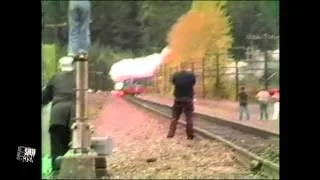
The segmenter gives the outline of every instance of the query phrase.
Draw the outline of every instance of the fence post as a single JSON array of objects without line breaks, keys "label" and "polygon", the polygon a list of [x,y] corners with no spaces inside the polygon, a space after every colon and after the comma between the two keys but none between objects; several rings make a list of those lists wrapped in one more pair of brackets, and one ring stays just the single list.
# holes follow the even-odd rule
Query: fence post
[{"label": "fence post", "polygon": [[[156,70],[153,78],[153,84],[150,85],[154,85],[155,89],[155,93],[158,93],[158,82],[157,84],[158,78],[158,70]],[[153,91],[151,87],[149,87],[152,91]]]},{"label": "fence post", "polygon": [[220,82],[220,78],[219,65],[220,65],[219,58],[219,54],[216,55],[216,61],[217,59],[216,64],[216,91],[219,91]]},{"label": "fence post", "polygon": [[202,78],[201,76],[202,82],[202,97],[205,98],[206,96],[205,91],[206,93],[205,88],[205,60],[203,57],[202,62],[202,75],[201,73]]},{"label": "fence post", "polygon": [[267,45],[267,38],[265,35],[263,44],[264,46],[264,85],[265,89],[268,89],[268,84],[269,86],[268,79],[268,60]]},{"label": "fence post", "polygon": [[172,69],[170,66],[168,69],[168,75],[167,79],[168,83],[167,92],[166,90],[167,94],[169,92],[171,92],[171,81],[170,81],[172,74]]},{"label": "fence post", "polygon": [[191,68],[193,73],[194,73],[194,62],[192,60],[191,64]]},{"label": "fence post", "polygon": [[163,83],[164,87],[163,85],[163,91],[161,91],[165,93],[167,84],[166,74],[167,72],[166,71],[166,67],[164,64],[163,69]]},{"label": "fence post", "polygon": [[236,61],[235,66],[236,64],[235,69],[236,67],[235,73],[235,77],[236,85],[235,83],[236,87],[236,94],[235,98],[236,96],[236,101],[238,101],[239,87],[239,72],[238,65],[238,61],[236,58]]}]

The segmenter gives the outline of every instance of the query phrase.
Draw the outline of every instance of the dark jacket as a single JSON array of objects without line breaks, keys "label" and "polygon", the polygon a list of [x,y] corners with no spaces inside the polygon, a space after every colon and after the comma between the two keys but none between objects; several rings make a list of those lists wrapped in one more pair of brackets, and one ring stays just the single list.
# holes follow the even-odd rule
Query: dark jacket
[{"label": "dark jacket", "polygon": [[52,101],[51,115],[50,120],[50,125],[60,125],[69,126],[71,122],[69,121],[74,117],[75,111],[75,91],[76,85],[75,80],[76,80],[74,71],[70,72],[60,72],[58,73],[48,81],[47,86],[43,89],[42,94],[42,105],[46,105]]},{"label": "dark jacket", "polygon": [[194,74],[191,72],[185,71],[181,71],[176,73],[172,76],[172,82],[174,86],[174,97],[177,99],[188,99],[193,100],[194,94],[194,86],[196,82],[196,78]]},{"label": "dark jacket", "polygon": [[240,92],[239,95],[239,101],[240,105],[247,105],[248,101],[248,94],[245,92]]}]

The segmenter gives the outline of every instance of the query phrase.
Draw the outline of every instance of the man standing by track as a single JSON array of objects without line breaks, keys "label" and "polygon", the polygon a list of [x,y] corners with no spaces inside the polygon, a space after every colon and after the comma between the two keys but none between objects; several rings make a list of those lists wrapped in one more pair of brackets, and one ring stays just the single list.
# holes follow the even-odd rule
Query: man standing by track
[{"label": "man standing by track", "polygon": [[247,120],[251,119],[250,118],[250,115],[248,107],[248,94],[246,92],[244,87],[242,87],[240,88],[239,99],[240,111],[239,120],[242,120],[243,113],[247,114],[246,115]]},{"label": "man standing by track", "polygon": [[194,138],[193,129],[193,116],[194,106],[193,102],[194,96],[194,86],[196,82],[196,78],[194,74],[187,68],[183,66],[181,71],[180,72],[176,72],[172,77],[172,82],[174,86],[174,98],[175,96],[174,103],[172,109],[172,119],[167,137],[170,138],[174,137],[175,132],[178,121],[182,113],[183,112],[184,112],[186,120],[187,125],[186,128],[187,139],[192,139]]}]

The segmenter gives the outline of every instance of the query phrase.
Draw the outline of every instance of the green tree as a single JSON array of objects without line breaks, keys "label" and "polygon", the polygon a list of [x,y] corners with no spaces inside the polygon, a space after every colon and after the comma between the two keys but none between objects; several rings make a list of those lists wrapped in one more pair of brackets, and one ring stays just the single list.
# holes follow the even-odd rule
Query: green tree
[{"label": "green tree", "polygon": [[[266,34],[279,35],[279,1],[229,1],[227,5],[228,13],[230,16],[233,27],[232,32],[235,38],[233,47],[243,46],[248,47],[246,46],[254,45],[261,49],[264,48],[264,43],[262,40],[256,41],[250,41],[246,39],[246,35],[261,35]],[[271,40],[266,43],[266,48],[271,49],[275,49],[277,45],[277,40]],[[242,57],[245,55],[242,53]]]},{"label": "green tree", "polygon": [[[107,46],[111,46],[116,49],[128,50],[127,49],[133,50],[137,54],[148,54],[156,51],[160,51],[166,44],[166,39],[168,31],[178,17],[189,9],[191,2],[189,1],[92,1],[92,22],[90,26],[92,42],[100,41],[98,43]],[[55,24],[65,22],[67,22],[68,1],[43,1],[43,18],[44,24]],[[61,44],[67,44],[67,27],[59,29],[58,33],[53,29],[45,28],[43,34],[44,41],[52,43],[57,42],[57,38]]]},{"label": "green tree", "polygon": [[139,21],[141,24],[141,30],[143,33],[142,41],[146,45],[145,48],[151,47],[155,48],[151,50],[159,51],[167,45],[166,39],[171,27],[181,15],[185,13],[189,10],[191,5],[191,1],[140,1]]},{"label": "green tree", "polygon": [[126,49],[132,49],[134,50],[140,48],[139,43],[139,39],[141,35],[139,24],[137,20],[138,3],[134,1],[93,1],[92,6],[92,13],[91,36],[93,42],[98,41],[103,45],[109,45],[117,48]]}]

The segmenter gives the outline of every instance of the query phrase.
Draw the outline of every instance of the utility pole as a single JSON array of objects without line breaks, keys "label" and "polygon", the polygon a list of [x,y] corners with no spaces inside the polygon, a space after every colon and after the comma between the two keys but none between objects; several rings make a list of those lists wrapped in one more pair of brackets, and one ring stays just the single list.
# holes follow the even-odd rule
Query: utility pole
[{"label": "utility pole", "polygon": [[201,71],[202,75],[202,98],[205,98],[206,97],[205,82],[205,60],[203,57],[202,62],[202,73]]},{"label": "utility pole", "polygon": [[221,92],[220,89],[221,88],[220,83],[220,68],[219,70],[220,66],[220,63],[219,58],[220,54],[216,54],[216,85],[215,83],[216,88],[216,92],[220,93]]},{"label": "utility pole", "polygon": [[268,84],[269,86],[268,79],[268,58],[269,60],[268,54],[267,43],[268,43],[266,34],[263,38],[263,43],[264,59],[264,79],[263,77],[264,81],[264,88],[267,89],[268,89]]},{"label": "utility pole", "polygon": [[244,47],[237,47],[233,48],[234,52],[236,52],[235,61],[235,80],[236,96],[235,94],[236,100],[238,100],[239,88],[239,68],[238,64],[239,62],[239,58],[243,56],[241,55],[244,54],[240,51],[244,51],[247,49]]}]

